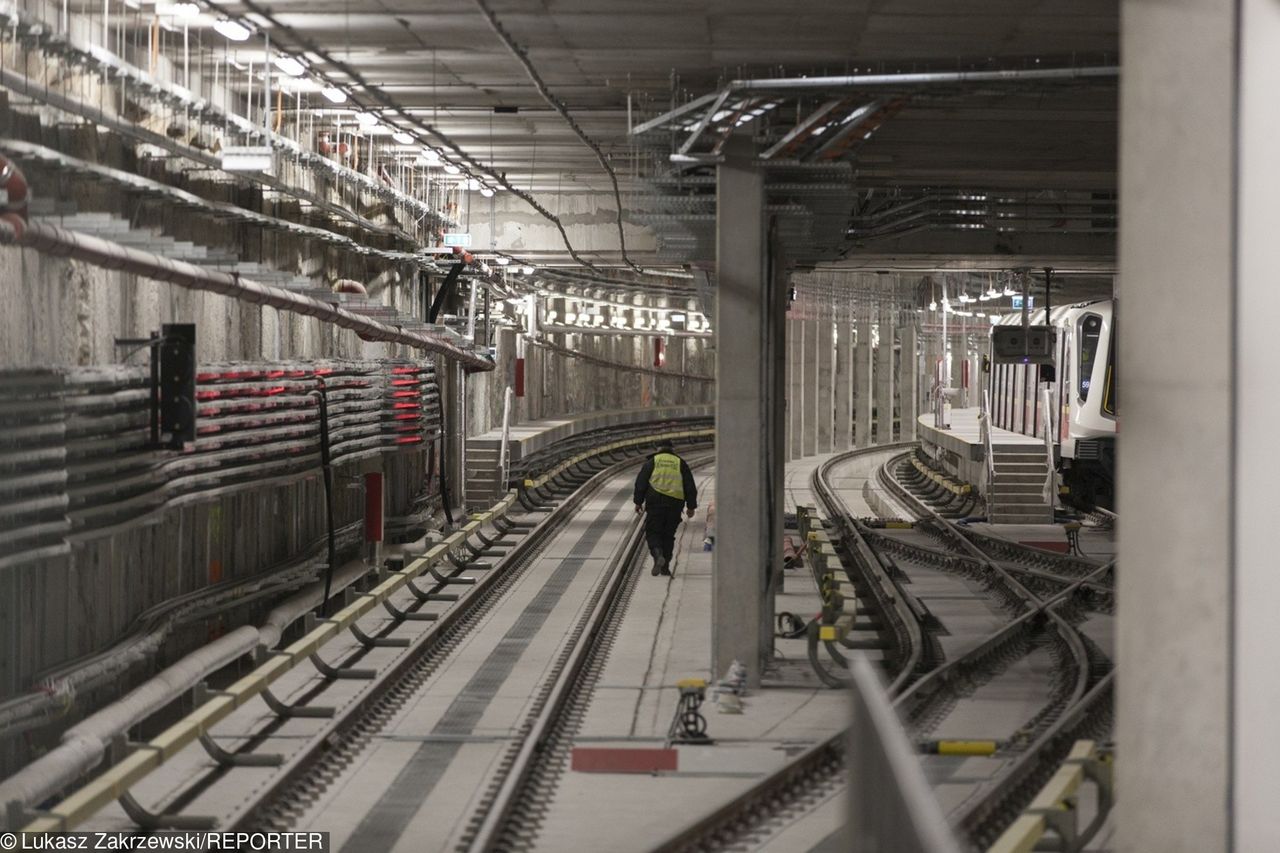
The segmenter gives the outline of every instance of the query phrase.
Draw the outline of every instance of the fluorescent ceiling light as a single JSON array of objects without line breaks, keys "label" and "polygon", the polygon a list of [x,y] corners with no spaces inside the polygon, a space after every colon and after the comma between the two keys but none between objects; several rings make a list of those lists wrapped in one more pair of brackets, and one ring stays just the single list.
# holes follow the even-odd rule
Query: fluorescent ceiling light
[{"label": "fluorescent ceiling light", "polygon": [[222,35],[227,39],[238,42],[247,40],[252,32],[244,25],[236,21],[229,19],[221,19],[214,23],[213,27],[215,31]]},{"label": "fluorescent ceiling light", "polygon": [[478,180],[474,178],[470,178],[467,182],[467,189],[471,191],[476,191],[480,189],[480,184]]},{"label": "fluorescent ceiling light", "polygon": [[500,256],[496,259],[496,263],[502,266],[506,266],[510,264],[510,258],[502,256]]},{"label": "fluorescent ceiling light", "polygon": [[406,145],[412,144],[415,141],[412,135],[404,131],[397,131],[392,134],[394,140],[398,143]]},{"label": "fluorescent ceiling light", "polygon": [[357,112],[355,115],[355,119],[360,126],[368,128],[377,125],[378,121],[377,116],[369,112]]},{"label": "fluorescent ceiling light", "polygon": [[273,58],[273,64],[282,72],[292,77],[298,77],[305,73],[305,66],[297,59],[288,55],[279,55]]},{"label": "fluorescent ceiling light", "polygon": [[487,186],[484,186],[479,189],[481,195],[486,198],[494,197],[495,193],[493,189]]},{"label": "fluorescent ceiling light", "polygon": [[158,7],[157,12],[160,13],[167,12],[177,19],[183,19],[190,20],[198,17],[200,11],[199,7],[196,3],[188,2],[175,3],[162,12]]},{"label": "fluorescent ceiling light", "polygon": [[341,104],[346,102],[348,96],[342,89],[331,86],[323,89],[323,94],[326,99],[335,104]]},{"label": "fluorescent ceiling light", "polygon": [[528,265],[526,265],[521,267],[521,273],[525,275],[532,275],[535,271],[533,267]]},{"label": "fluorescent ceiling light", "polygon": [[422,156],[425,161],[429,163],[438,163],[440,160],[440,154],[435,149],[428,147],[424,147],[422,151]]},{"label": "fluorescent ceiling light", "polygon": [[457,166],[451,163],[447,163],[444,167],[445,171],[450,174],[456,175],[461,173],[461,169]]},{"label": "fluorescent ceiling light", "polygon": [[233,172],[247,172],[270,171],[274,165],[274,150],[269,146],[229,146],[221,150],[220,166],[224,171]]}]

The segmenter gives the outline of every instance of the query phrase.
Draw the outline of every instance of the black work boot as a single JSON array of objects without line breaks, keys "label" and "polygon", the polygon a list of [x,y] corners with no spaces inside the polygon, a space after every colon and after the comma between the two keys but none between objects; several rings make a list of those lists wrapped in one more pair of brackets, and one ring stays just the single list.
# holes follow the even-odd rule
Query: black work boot
[{"label": "black work boot", "polygon": [[650,550],[653,557],[654,562],[651,573],[654,577],[666,571],[665,570],[667,562],[660,549],[656,547]]}]

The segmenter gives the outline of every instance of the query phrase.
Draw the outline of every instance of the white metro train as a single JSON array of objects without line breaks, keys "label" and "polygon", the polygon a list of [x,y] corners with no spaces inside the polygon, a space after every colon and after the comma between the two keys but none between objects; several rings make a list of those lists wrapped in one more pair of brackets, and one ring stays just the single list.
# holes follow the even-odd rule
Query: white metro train
[{"label": "white metro train", "polygon": [[[1081,507],[1114,507],[1116,436],[1116,309],[1114,299],[1054,307],[1047,318],[1043,308],[1029,312],[1030,324],[1052,324],[1058,330],[1050,393],[1049,415],[1063,484],[1067,487],[1066,500]],[[1028,435],[1042,436],[1045,413],[1042,400],[1044,384],[1037,382],[1038,375],[1047,375],[1039,365],[992,364],[990,380],[992,424],[1000,428]],[[1001,316],[998,325],[1022,324],[1021,313]]]}]

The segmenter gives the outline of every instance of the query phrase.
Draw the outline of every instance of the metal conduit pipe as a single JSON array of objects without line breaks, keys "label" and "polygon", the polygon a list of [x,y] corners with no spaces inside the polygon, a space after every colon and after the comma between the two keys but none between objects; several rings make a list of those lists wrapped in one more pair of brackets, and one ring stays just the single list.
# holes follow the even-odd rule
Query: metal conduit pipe
[{"label": "metal conduit pipe", "polygon": [[724,88],[728,91],[755,90],[783,90],[849,88],[868,86],[920,85],[958,83],[1039,81],[1118,77],[1121,69],[1117,65],[1059,68],[1034,68],[999,70],[868,74],[799,78],[771,78],[732,81]]},{"label": "metal conduit pipe", "polygon": [[[196,116],[199,121],[231,126],[246,136],[278,149],[310,169],[327,171],[335,177],[361,185],[363,189],[410,208],[440,224],[451,224],[425,202],[386,185],[361,172],[302,148],[298,143],[232,112],[225,111],[205,100],[195,99],[188,93],[139,79],[137,70],[126,64],[111,62],[101,57],[85,56],[83,63],[108,76],[132,80],[144,97],[158,97],[164,102]],[[94,123],[216,169],[221,167],[220,158],[176,141],[105,111],[99,107],[62,94],[11,69],[0,67],[0,85],[38,100],[57,109],[74,114]],[[317,197],[306,194],[312,203],[368,229],[394,235],[394,229],[384,228]],[[13,9],[0,9],[0,20],[16,33],[25,25],[31,31],[30,22],[23,21]],[[259,174],[244,177],[283,192],[298,193],[270,176]]]},{"label": "metal conduit pipe", "polygon": [[[273,648],[279,643],[285,629],[319,604],[323,596],[323,582],[317,582],[273,609],[260,627],[243,626],[186,656],[114,703],[89,716],[63,733],[59,745],[0,783],[0,803],[20,802],[28,808],[48,799],[97,766],[114,738],[179,698],[214,672],[259,647]],[[333,586],[340,590],[367,573],[368,567],[360,561],[353,561],[339,570]]]},{"label": "metal conduit pipe", "polygon": [[470,372],[494,370],[493,362],[477,353],[466,350],[445,338],[411,332],[373,320],[332,304],[281,288],[257,283],[234,274],[203,268],[41,222],[20,224],[10,220],[0,220],[0,244],[17,244],[56,256],[73,258],[106,268],[118,270],[192,289],[210,291],[245,301],[312,317],[356,332],[363,340],[407,345],[424,351],[438,353],[456,361]]}]

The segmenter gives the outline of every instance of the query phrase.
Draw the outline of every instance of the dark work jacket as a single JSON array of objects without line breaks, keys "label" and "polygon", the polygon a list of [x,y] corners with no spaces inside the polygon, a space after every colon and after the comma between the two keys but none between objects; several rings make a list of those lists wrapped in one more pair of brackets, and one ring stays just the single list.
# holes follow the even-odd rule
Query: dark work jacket
[{"label": "dark work jacket", "polygon": [[660,493],[650,488],[649,483],[653,473],[653,456],[651,455],[642,467],[636,479],[634,494],[634,504],[639,505],[644,504],[648,510],[674,508],[677,512],[683,505],[692,510],[697,508],[697,490],[691,470],[686,462],[681,457],[680,466],[685,498],[683,502],[675,498]]}]

